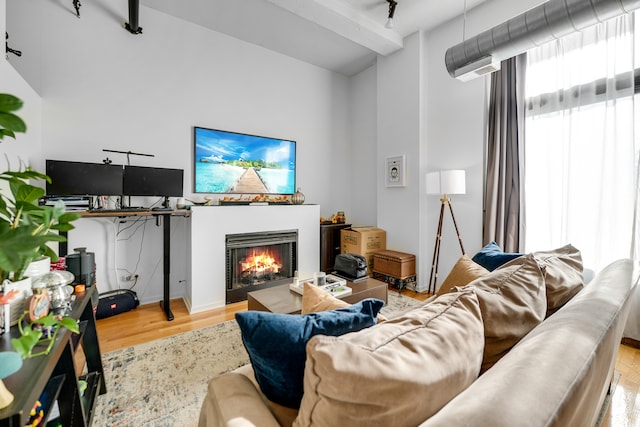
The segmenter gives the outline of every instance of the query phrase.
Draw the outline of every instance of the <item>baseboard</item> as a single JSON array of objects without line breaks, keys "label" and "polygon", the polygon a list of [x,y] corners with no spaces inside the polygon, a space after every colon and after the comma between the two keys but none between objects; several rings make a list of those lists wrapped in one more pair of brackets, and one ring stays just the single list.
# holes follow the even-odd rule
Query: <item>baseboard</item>
[{"label": "baseboard", "polygon": [[631,338],[623,337],[621,343],[622,341],[622,344],[632,347],[640,349],[640,341],[636,340]]},{"label": "baseboard", "polygon": [[196,314],[201,312],[208,311],[213,309],[225,307],[226,303],[223,301],[216,301],[212,303],[204,305],[192,305],[190,300],[183,298],[189,314]]}]

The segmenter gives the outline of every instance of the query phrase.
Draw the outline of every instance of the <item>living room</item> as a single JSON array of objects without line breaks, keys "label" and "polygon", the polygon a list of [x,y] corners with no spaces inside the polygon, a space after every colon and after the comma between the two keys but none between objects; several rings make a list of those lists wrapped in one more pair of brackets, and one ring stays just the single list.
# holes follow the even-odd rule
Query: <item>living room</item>
[{"label": "living room", "polygon": [[[405,40],[403,49],[387,57],[379,57],[376,64],[349,78],[195,25],[141,5],[140,24],[145,32],[135,37],[121,27],[127,20],[127,8],[108,4],[83,5],[80,20],[74,17],[72,8],[48,3],[7,1],[6,22],[10,45],[24,53],[2,64],[3,90],[21,97],[26,102],[22,113],[30,130],[15,144],[5,144],[7,153],[18,155],[42,171],[45,159],[100,162],[108,156],[116,163],[125,164],[125,156],[108,155],[103,148],[154,154],[154,158],[134,157],[133,165],[185,168],[185,198],[202,201],[203,195],[191,193],[192,126],[200,126],[298,140],[298,183],[308,202],[320,205],[322,217],[343,210],[350,224],[375,225],[388,231],[387,247],[415,254],[418,259],[428,259],[432,251],[439,200],[425,195],[425,172],[442,169],[466,169],[468,194],[455,200],[460,229],[470,252],[481,248],[481,237],[484,86],[481,79],[465,84],[450,78],[443,65],[444,50],[462,39],[462,16],[428,33],[417,33]],[[77,232],[70,233],[70,248],[83,246],[96,253],[97,280],[103,287],[123,285],[114,269],[124,267],[132,271],[136,264],[126,263],[140,251],[140,241],[119,245],[117,263],[109,248],[115,245],[107,227],[80,220]],[[153,270],[160,255],[158,233],[147,233],[139,274],[142,303],[161,299],[160,272]],[[469,35],[483,30],[491,20],[497,23],[525,10],[536,2],[489,2],[469,11],[465,28]],[[407,155],[407,187],[386,189],[380,173],[386,156]],[[449,270],[460,254],[452,230],[444,230],[440,271]],[[185,263],[176,256],[172,272],[172,297],[182,297]],[[430,265],[419,262],[420,287],[424,288]]]},{"label": "living room", "polygon": [[[103,148],[155,154],[153,158],[134,158],[133,164],[185,169],[185,198],[202,202],[205,195],[194,193],[191,170],[193,151],[193,126],[198,126],[298,140],[297,183],[306,196],[306,203],[319,204],[322,217],[343,210],[350,224],[377,226],[387,231],[387,247],[417,254],[418,291],[427,288],[440,199],[426,194],[425,173],[436,170],[459,169],[466,170],[466,195],[454,197],[456,217],[468,253],[475,253],[482,247],[483,183],[487,79],[482,78],[463,83],[450,77],[443,63],[446,49],[462,41],[463,32],[472,36],[541,3],[537,0],[475,2],[473,8],[436,27],[406,36],[402,49],[387,56],[378,55],[369,65],[351,76],[335,72],[214,31],[159,10],[149,2],[141,4],[140,23],[145,32],[136,36],[122,29],[127,19],[126,2],[89,1],[82,5],[80,19],[75,17],[71,2],[0,0],[0,24],[9,34],[8,44],[24,54],[20,57],[9,55],[9,61],[0,61],[0,92],[17,94],[26,103],[20,113],[28,125],[27,133],[1,145],[13,167],[19,158],[42,171],[46,158],[100,163],[107,157],[122,165],[127,159],[106,154]],[[161,255],[161,234],[154,231],[117,244],[110,224],[81,220],[70,235],[69,247],[86,247],[96,253],[97,279],[101,292],[131,285],[121,281],[126,272],[139,274],[138,291],[143,304],[162,300]],[[406,187],[386,188],[381,172],[387,156],[406,155]],[[172,255],[171,298],[183,298],[186,293],[188,253],[179,249]],[[452,224],[445,223],[439,267],[441,272],[450,271],[460,254]],[[175,248],[187,246],[189,219],[175,219],[173,229]],[[401,16],[402,4],[398,6],[398,20]]]}]

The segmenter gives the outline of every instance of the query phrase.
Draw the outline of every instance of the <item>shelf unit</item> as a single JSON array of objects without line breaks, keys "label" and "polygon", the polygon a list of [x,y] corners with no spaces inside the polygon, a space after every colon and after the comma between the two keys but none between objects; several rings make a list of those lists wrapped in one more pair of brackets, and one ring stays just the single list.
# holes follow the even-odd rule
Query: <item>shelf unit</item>
[{"label": "shelf unit", "polygon": [[[106,392],[101,356],[97,336],[93,305],[91,301],[92,294],[96,292],[95,287],[88,287],[84,294],[76,294],[76,299],[72,304],[72,312],[70,316],[78,320],[80,325],[80,334],[74,334],[66,329],[61,329],[49,354],[25,360],[21,369],[3,380],[4,384],[14,394],[14,401],[7,407],[0,410],[0,426],[22,427],[28,422],[33,405],[39,400],[46,412],[41,425],[46,425],[51,411],[57,401],[60,424],[64,426],[90,426],[97,396]],[[9,340],[20,335],[16,325],[8,332],[0,337],[0,351],[13,351]],[[81,346],[84,353],[85,366],[81,372],[76,372],[75,356]],[[85,391],[81,394],[79,380],[84,380],[88,383]]]},{"label": "shelf unit", "polygon": [[352,224],[337,223],[339,224],[320,224],[320,270],[330,274],[333,270],[335,258],[340,252],[341,237],[340,232],[343,229],[349,228]]}]

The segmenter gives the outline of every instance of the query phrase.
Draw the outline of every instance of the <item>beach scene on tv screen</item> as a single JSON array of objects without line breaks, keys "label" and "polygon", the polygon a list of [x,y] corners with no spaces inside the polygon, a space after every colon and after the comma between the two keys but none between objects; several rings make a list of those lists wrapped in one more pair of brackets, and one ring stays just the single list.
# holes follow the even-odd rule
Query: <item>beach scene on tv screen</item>
[{"label": "beach scene on tv screen", "polygon": [[295,142],[270,138],[202,128],[195,128],[195,192],[202,193],[265,194],[293,194],[295,190]]}]

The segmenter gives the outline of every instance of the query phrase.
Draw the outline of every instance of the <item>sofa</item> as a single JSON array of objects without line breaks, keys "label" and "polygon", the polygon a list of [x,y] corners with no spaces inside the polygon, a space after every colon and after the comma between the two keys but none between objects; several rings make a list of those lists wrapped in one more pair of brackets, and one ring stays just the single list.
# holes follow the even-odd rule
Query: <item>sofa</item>
[{"label": "sofa", "polygon": [[596,422],[613,377],[617,353],[630,306],[630,294],[638,279],[638,266],[629,260],[619,260],[602,269],[587,285],[583,285],[581,259],[578,251],[569,245],[557,250],[514,257],[491,272],[466,257],[461,258],[436,294],[419,307],[371,327],[337,337],[315,336],[308,341],[304,378],[304,394],[299,408],[286,407],[269,400],[262,391],[250,364],[212,379],[202,405],[199,426],[328,426],[333,425],[440,426],[592,426]]}]

